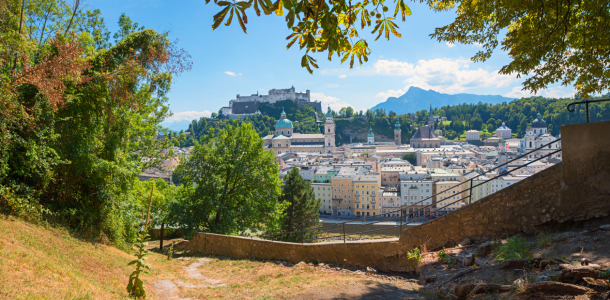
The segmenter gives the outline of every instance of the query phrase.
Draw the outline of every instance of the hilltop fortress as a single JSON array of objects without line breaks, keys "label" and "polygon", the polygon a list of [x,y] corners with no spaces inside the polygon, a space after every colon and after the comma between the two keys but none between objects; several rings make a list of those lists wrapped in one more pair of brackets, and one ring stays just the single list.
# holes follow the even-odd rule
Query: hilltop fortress
[{"label": "hilltop fortress", "polygon": [[317,101],[311,101],[311,97],[310,90],[306,90],[306,92],[295,92],[294,85],[290,88],[286,89],[271,89],[268,95],[253,94],[249,96],[242,96],[238,93],[235,99],[229,101],[229,106],[222,107],[222,114],[231,117],[236,117],[254,114],[258,112],[260,104],[267,104],[275,107],[276,102],[280,101],[289,100],[295,101],[297,103],[297,107],[300,108],[304,103],[312,107],[317,111],[322,111],[321,102]]}]

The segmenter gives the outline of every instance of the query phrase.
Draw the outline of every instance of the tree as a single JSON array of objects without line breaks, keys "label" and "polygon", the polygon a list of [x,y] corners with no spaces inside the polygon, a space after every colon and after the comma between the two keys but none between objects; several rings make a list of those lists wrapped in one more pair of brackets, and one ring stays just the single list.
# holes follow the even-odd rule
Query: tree
[{"label": "tree", "polygon": [[[573,84],[580,96],[585,97],[607,91],[610,87],[610,67],[602,57],[607,57],[610,50],[610,40],[606,37],[610,26],[610,12],[607,1],[596,1],[588,2],[564,0],[543,0],[526,2],[515,0],[504,1],[496,0],[487,1],[427,0],[428,4],[436,11],[456,11],[457,18],[450,24],[436,29],[431,36],[439,40],[452,43],[481,44],[483,48],[471,59],[475,61],[485,61],[490,58],[495,48],[501,43],[503,51],[508,51],[513,60],[499,70],[501,74],[511,74],[515,73],[519,76],[528,76],[523,83],[524,89],[536,92],[558,81],[565,85]],[[505,33],[506,37],[499,43],[498,36]]]},{"label": "tree", "polygon": [[242,234],[247,230],[276,230],[279,225],[279,219],[284,207],[278,203],[280,192],[279,167],[272,152],[263,150],[263,141],[249,123],[240,123],[236,119],[231,125],[215,134],[214,130],[200,139],[200,143],[196,143],[189,158],[178,166],[176,172],[182,175],[182,182],[192,190],[191,195],[180,202],[182,213],[181,227],[188,231],[196,229],[221,234]]},{"label": "tree", "polygon": [[[282,231],[286,232],[301,231],[314,228],[319,225],[319,209],[321,205],[321,200],[316,198],[313,189],[309,183],[300,176],[298,168],[293,168],[284,180],[284,184],[280,198],[280,202],[287,205],[285,214],[282,218]],[[311,236],[311,232],[307,233],[303,232],[281,235],[281,239],[285,241],[302,241]]]},{"label": "tree", "polygon": [[[284,16],[288,26],[293,32],[285,39],[289,40],[287,48],[291,47],[297,42],[301,49],[305,48],[306,52],[301,60],[301,66],[305,68],[312,74],[312,67],[318,68],[316,61],[309,53],[327,52],[329,61],[335,53],[343,62],[350,58],[350,69],[353,65],[357,57],[360,64],[367,60],[370,52],[367,40],[360,37],[358,30],[371,27],[372,21],[376,21],[372,33],[377,34],[376,40],[383,34],[386,39],[390,40],[390,33],[395,36],[400,37],[399,28],[395,21],[397,14],[403,21],[412,13],[403,0],[388,1],[384,0],[364,0],[354,3],[344,0],[315,2],[307,0],[297,0],[293,1],[277,0],[273,3],[269,0],[254,0],[249,2],[241,1],[236,2],[220,1],[213,3],[223,8],[213,18],[212,28],[216,29],[228,17],[225,25],[229,26],[232,22],[233,16],[236,16],[240,26],[245,34],[247,21],[246,10],[253,8],[257,16],[261,16],[261,10],[266,16],[274,13],[279,16]],[[394,11],[392,15],[388,6],[392,6]],[[206,0],[207,4],[211,0]]]},{"label": "tree", "polygon": [[414,153],[408,153],[403,156],[403,160],[405,160],[409,161],[412,165],[416,165],[416,157]]}]

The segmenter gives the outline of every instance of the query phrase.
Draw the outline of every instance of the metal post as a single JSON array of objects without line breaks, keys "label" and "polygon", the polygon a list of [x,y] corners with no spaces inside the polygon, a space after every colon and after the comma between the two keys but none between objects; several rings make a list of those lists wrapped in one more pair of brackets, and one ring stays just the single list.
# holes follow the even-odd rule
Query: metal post
[{"label": "metal post", "polygon": [[403,209],[401,205],[400,212],[400,228],[399,237],[402,232],[403,218]]},{"label": "metal post", "polygon": [[346,243],[346,238],[345,227],[345,223],[343,223],[343,233],[344,243]]},{"label": "metal post", "polygon": [[469,195],[469,205],[471,204],[472,198],[472,191],[473,183],[473,179],[470,180]]}]

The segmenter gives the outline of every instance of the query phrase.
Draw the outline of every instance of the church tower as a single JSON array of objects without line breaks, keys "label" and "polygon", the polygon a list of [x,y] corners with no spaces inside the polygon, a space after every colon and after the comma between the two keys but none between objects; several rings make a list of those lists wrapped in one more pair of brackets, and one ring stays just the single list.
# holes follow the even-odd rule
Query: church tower
[{"label": "church tower", "polygon": [[399,121],[399,119],[397,116],[394,131],[395,134],[394,141],[397,146],[400,146],[401,144],[401,129]]},{"label": "church tower", "polygon": [[370,144],[374,144],[374,135],[372,131],[372,127],[370,127],[369,132],[369,134],[367,136],[367,143]]},{"label": "church tower", "polygon": [[325,143],[324,147],[326,153],[334,153],[335,147],[335,126],[332,113],[331,112],[330,107],[328,107],[328,111],[326,115],[326,121],[324,127],[324,137]]},{"label": "church tower", "polygon": [[508,170],[508,166],[506,163],[508,160],[506,153],[506,143],[504,139],[502,139],[501,142],[500,148],[500,152],[498,156],[497,165],[499,166],[498,170],[498,174],[501,175],[506,174]]}]

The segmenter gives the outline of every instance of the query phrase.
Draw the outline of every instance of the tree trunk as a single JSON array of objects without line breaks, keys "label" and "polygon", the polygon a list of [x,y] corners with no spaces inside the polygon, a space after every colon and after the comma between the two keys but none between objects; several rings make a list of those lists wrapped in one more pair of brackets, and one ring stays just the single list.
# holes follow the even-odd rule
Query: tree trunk
[{"label": "tree trunk", "polygon": [[160,245],[159,249],[161,250],[163,249],[163,245],[164,231],[164,223],[161,223],[160,240]]}]

